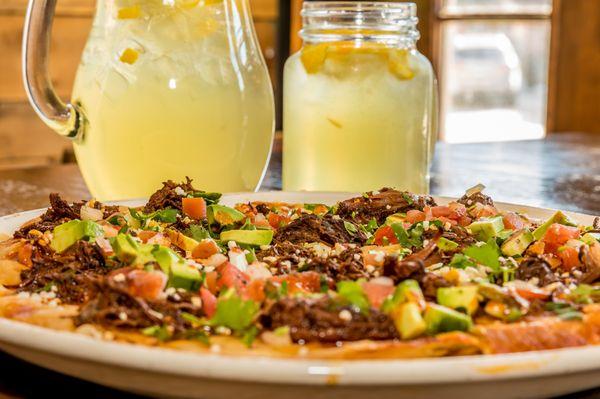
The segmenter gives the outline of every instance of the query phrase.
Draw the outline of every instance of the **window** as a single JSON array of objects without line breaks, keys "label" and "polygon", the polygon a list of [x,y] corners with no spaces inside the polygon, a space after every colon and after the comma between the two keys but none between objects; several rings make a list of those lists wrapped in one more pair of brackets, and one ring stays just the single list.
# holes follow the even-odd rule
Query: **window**
[{"label": "window", "polygon": [[438,0],[436,10],[440,39],[437,55],[440,84],[442,119],[441,139],[450,142],[467,142],[533,139],[545,137],[548,78],[552,0]]}]

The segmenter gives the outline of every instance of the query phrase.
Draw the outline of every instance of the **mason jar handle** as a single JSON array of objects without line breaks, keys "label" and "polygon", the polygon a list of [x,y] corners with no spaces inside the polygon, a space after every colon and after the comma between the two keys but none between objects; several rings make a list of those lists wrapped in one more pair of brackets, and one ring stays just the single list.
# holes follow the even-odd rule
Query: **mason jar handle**
[{"label": "mason jar handle", "polygon": [[65,104],[58,96],[54,89],[48,73],[48,65],[51,29],[56,6],[56,0],[29,0],[24,27],[22,57],[23,78],[28,98],[35,111],[44,123],[61,135],[75,140],[80,137],[84,120],[81,111],[74,105],[69,103]]}]

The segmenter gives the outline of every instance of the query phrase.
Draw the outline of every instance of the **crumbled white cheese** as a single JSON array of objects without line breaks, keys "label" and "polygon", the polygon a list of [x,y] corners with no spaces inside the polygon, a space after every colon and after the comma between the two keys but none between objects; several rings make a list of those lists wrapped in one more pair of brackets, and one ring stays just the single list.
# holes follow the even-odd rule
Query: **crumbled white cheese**
[{"label": "crumbled white cheese", "polygon": [[338,315],[339,318],[345,321],[350,321],[352,320],[352,316],[351,312],[346,309],[340,311]]},{"label": "crumbled white cheese", "polygon": [[124,282],[126,279],[125,275],[122,273],[117,273],[113,278],[114,281],[119,282]]}]

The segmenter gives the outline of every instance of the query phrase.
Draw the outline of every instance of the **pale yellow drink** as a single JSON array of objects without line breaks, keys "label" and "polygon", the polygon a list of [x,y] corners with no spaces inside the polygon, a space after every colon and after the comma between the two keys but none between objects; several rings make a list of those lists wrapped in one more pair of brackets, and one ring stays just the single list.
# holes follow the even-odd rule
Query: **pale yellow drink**
[{"label": "pale yellow drink", "polygon": [[363,43],[359,46],[351,43],[324,43],[306,46],[302,52],[294,55],[288,60],[285,71],[284,128],[284,157],[283,182],[285,190],[313,190],[362,191],[391,186],[422,193],[428,192],[433,100],[433,75],[430,62],[416,51],[391,48],[375,43]]},{"label": "pale yellow drink", "polygon": [[259,50],[251,45],[253,30],[244,25],[240,9],[242,1],[177,1],[170,5],[168,1],[148,0],[140,2],[109,2],[99,5],[98,15],[79,69],[73,95],[73,102],[81,105],[88,122],[83,140],[75,145],[76,156],[86,181],[94,195],[100,199],[119,199],[146,196],[155,190],[165,179],[182,180],[186,176],[193,178],[198,188],[217,191],[253,191],[261,180],[270,150],[273,131],[274,110],[271,86]]}]

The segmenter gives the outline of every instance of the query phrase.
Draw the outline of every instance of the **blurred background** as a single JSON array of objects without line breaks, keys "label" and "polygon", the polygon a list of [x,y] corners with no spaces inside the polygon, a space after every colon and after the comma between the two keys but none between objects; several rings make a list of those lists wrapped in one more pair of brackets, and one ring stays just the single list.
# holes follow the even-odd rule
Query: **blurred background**
[{"label": "blurred background", "polygon": [[[415,0],[419,8],[421,39],[418,47],[433,63],[440,80],[441,110],[440,140],[452,143],[465,143],[541,139],[549,134],[571,131],[600,134],[600,0]],[[28,103],[22,86],[20,68],[21,36],[27,0],[0,0],[0,125],[0,170],[35,167],[74,161],[69,143],[51,132],[35,115]],[[286,58],[302,46],[297,34],[301,24],[299,13],[302,0],[250,0],[260,41],[267,60],[280,107],[282,68]],[[52,38],[51,73],[54,84],[61,96],[68,100],[80,55],[90,27],[95,0],[59,0]]]}]

